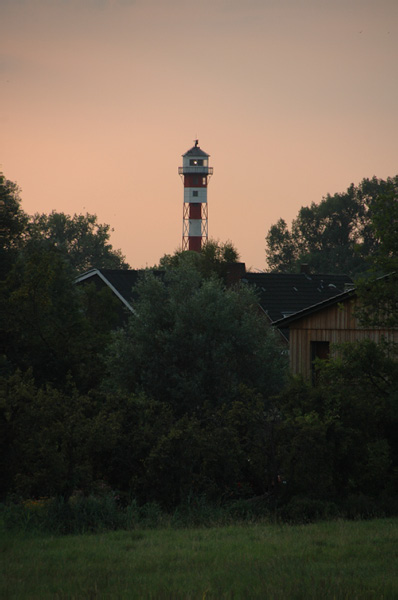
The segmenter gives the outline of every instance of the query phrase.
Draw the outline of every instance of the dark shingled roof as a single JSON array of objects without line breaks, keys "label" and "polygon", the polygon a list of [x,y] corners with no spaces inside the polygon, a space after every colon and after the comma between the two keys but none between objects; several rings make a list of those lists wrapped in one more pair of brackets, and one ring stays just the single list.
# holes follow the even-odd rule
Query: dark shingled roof
[{"label": "dark shingled roof", "polygon": [[[291,315],[285,317],[275,322],[274,323],[276,327],[288,327],[293,322],[331,306],[337,303],[343,302],[348,299],[356,296],[357,294],[355,286],[352,282],[348,282],[349,285],[345,286],[346,289],[341,292],[341,293],[329,298],[327,298],[303,308]],[[386,280],[395,275],[395,273],[391,273],[386,275],[381,276],[375,280],[375,282],[379,281]]]},{"label": "dark shingled roof", "polygon": [[296,274],[270,273],[246,273],[242,281],[246,281],[250,285],[255,286],[258,292],[260,305],[268,315],[271,322],[277,321],[285,317],[344,292],[346,284],[352,284],[352,279],[345,275],[321,274],[306,274],[302,273]]},{"label": "dark shingled roof", "polygon": [[296,321],[302,318],[334,305],[334,304],[342,302],[350,298],[355,297],[356,293],[355,287],[337,295],[333,297],[326,299],[322,301],[317,304],[307,307],[293,314],[275,322],[274,321],[274,325],[279,328],[284,328],[290,326],[291,323]]},{"label": "dark shingled roof", "polygon": [[190,149],[184,154],[181,156],[186,156],[205,157],[209,157],[210,155],[205,152],[198,146],[194,146]]},{"label": "dark shingled roof", "polygon": [[98,269],[101,273],[109,282],[124,298],[130,302],[133,298],[133,289],[137,283],[138,279],[142,275],[144,271],[136,270]]},{"label": "dark shingled roof", "polygon": [[[93,282],[99,288],[106,285],[115,293],[127,308],[134,312],[132,303],[136,297],[134,293],[134,289],[139,279],[145,272],[145,270],[101,269],[93,269],[76,278],[75,282],[78,284],[85,282]],[[155,270],[155,274],[162,276],[163,272]]]}]

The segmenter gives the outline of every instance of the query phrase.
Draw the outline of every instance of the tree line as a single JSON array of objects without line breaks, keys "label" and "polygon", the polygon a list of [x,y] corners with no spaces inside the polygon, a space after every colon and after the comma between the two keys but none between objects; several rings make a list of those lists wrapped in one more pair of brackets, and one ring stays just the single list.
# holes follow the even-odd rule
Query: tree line
[{"label": "tree line", "polygon": [[293,220],[290,229],[283,219],[272,225],[266,237],[266,256],[269,270],[275,272],[299,272],[301,264],[306,263],[313,272],[324,273],[341,273],[356,277],[368,272],[382,247],[380,241],[386,242],[387,229],[393,234],[390,218],[395,212],[394,202],[397,196],[398,176],[384,180],[376,178],[364,179],[356,187],[353,183],[345,192],[326,195],[319,204],[312,202],[310,206],[303,206]]},{"label": "tree line", "polygon": [[[193,498],[224,504],[235,501],[259,502],[288,516],[295,511],[393,513],[396,509],[394,490],[398,482],[396,438],[398,383],[395,347],[375,347],[371,342],[342,348],[338,357],[319,366],[318,386],[288,376],[286,351],[258,310],[256,292],[243,285],[226,286],[226,264],[240,259],[233,245],[210,242],[200,253],[180,252],[162,258],[156,268],[144,271],[135,291],[135,315],[127,316],[120,327],[119,305],[108,289],[99,291],[92,285],[74,286],[75,275],[92,267],[129,268],[122,254],[110,245],[110,227],[98,223],[95,215],[27,215],[22,211],[19,187],[0,176],[1,221],[0,292],[2,344],[0,354],[0,426],[1,496],[3,500],[62,496],[66,501],[76,493],[92,495],[100,484],[117,491],[120,502],[156,503],[170,511]],[[396,178],[373,200],[372,219],[375,276],[394,267],[396,259]],[[395,280],[392,276],[382,290],[385,299],[394,292]],[[382,299],[365,293],[370,319],[375,303]],[[388,317],[397,319],[396,308]]]}]

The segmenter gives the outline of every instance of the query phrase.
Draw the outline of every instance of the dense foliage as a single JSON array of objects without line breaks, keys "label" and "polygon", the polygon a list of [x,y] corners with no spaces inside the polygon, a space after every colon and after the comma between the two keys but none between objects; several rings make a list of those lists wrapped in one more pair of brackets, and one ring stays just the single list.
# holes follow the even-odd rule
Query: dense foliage
[{"label": "dense foliage", "polygon": [[382,194],[374,201],[373,208],[372,226],[378,245],[377,250],[371,258],[369,274],[356,282],[361,301],[361,307],[359,315],[363,323],[367,325],[386,327],[398,327],[398,307],[397,303],[398,293],[398,181],[394,179],[387,182]]},{"label": "dense foliage", "polygon": [[384,180],[375,178],[363,180],[358,186],[351,185],[346,192],[327,196],[318,204],[313,203],[308,207],[302,207],[289,229],[283,218],[270,228],[266,238],[267,245],[266,252],[268,267],[273,272],[298,272],[302,263],[308,264],[311,270],[320,273],[342,273],[354,276],[365,273],[369,268],[369,258],[377,254],[379,243],[377,228],[383,227],[382,222],[386,224],[388,217],[383,204],[387,203],[390,209],[394,210],[393,206],[387,199],[398,185],[398,176]]},{"label": "dense foliage", "polygon": [[396,435],[398,420],[398,349],[387,344],[379,346],[369,340],[339,346],[336,358],[319,362],[318,386],[312,387],[297,378],[283,393],[277,403],[282,415],[277,426],[278,448],[278,459],[284,477],[287,481],[286,492],[289,497],[300,496],[345,505],[366,500],[369,515],[378,503],[388,510],[397,511],[396,492],[398,484],[398,447]]},{"label": "dense foliage", "polygon": [[203,245],[200,253],[192,251],[177,251],[172,255],[165,254],[160,260],[159,265],[155,268],[167,270],[185,265],[195,268],[203,277],[207,278],[216,275],[226,283],[233,268],[239,260],[239,253],[231,242],[222,243],[214,240],[209,240]]},{"label": "dense foliage", "polygon": [[[396,348],[391,344],[376,346],[368,342],[341,348],[334,358],[320,365],[316,388],[298,379],[286,384],[287,354],[257,308],[256,296],[244,286],[228,286],[228,265],[237,263],[238,254],[231,244],[208,243],[201,253],[181,253],[161,258],[162,271],[147,271],[135,289],[135,312],[121,328],[117,302],[108,290],[100,292],[93,286],[74,286],[75,272],[98,256],[83,239],[97,222],[53,215],[30,218],[21,210],[18,187],[2,178],[0,188],[3,205],[0,298],[1,351],[0,355],[0,497],[4,499],[62,498],[58,509],[70,514],[70,501],[107,492],[119,506],[159,506],[169,511],[211,503],[243,502],[240,515],[276,510],[289,521],[335,515],[366,516],[397,513],[396,498],[398,449],[395,434],[398,415],[398,380]],[[396,190],[392,181],[372,203],[375,276],[396,267]],[[382,292],[391,300],[391,314],[396,320],[392,276],[379,280]],[[102,257],[108,256],[105,237],[99,236]],[[367,295],[369,308],[382,299]],[[58,225],[68,234],[52,237]],[[364,285],[363,299],[370,285]]]},{"label": "dense foliage", "polygon": [[265,422],[271,395],[281,390],[286,372],[286,357],[258,310],[255,296],[245,288],[226,288],[226,264],[239,258],[232,244],[208,243],[201,254],[184,253],[162,259],[163,278],[148,272],[137,287],[136,313],[123,329],[115,330],[119,324],[114,297],[91,286],[73,286],[74,274],[99,256],[99,266],[105,265],[107,227],[95,230],[96,218],[71,218],[61,214],[27,217],[21,209],[17,188],[8,182],[5,186],[9,201],[10,236],[4,242],[6,257],[0,295],[2,328],[0,414],[2,453],[2,497],[13,494],[23,498],[61,495],[66,498],[77,490],[88,495],[99,480],[120,491],[122,497],[133,494],[140,502],[155,500],[169,508],[194,495],[217,499],[264,493],[271,483],[273,469],[264,477],[267,460]]},{"label": "dense foliage", "polygon": [[82,273],[93,267],[100,268],[125,269],[129,267],[120,250],[114,250],[109,242],[111,230],[108,224],[99,224],[96,215],[87,214],[71,216],[53,211],[50,215],[42,214],[36,214],[30,219],[28,227],[28,236],[34,241],[52,247],[56,247],[69,263],[76,273]]},{"label": "dense foliage", "polygon": [[255,295],[247,287],[226,288],[218,278],[205,279],[201,273],[190,265],[183,265],[167,271],[162,279],[149,272],[136,287],[137,300],[134,305],[137,316],[132,316],[126,327],[115,334],[109,357],[109,388],[125,393],[134,392],[143,393],[152,398],[169,404],[178,415],[199,412],[204,408],[213,408],[240,398],[242,387],[255,390],[265,398],[279,390],[283,382],[283,371],[286,364],[286,358],[282,348],[278,348],[277,339],[258,309]]},{"label": "dense foliage", "polygon": [[109,225],[98,223],[96,215],[76,215],[71,216],[53,211],[49,215],[36,213],[32,216],[27,215],[21,208],[20,188],[15,183],[10,181],[0,172],[0,281],[4,280],[10,270],[19,250],[24,249],[26,253],[31,247],[35,249],[41,248],[45,251],[56,249],[71,267],[75,274],[83,272],[93,267],[102,268],[124,269],[130,268],[120,250],[114,250],[109,242],[111,230]]},{"label": "dense foliage", "polygon": [[10,181],[5,179],[4,175],[0,171],[0,282],[4,279],[11,267],[20,247],[27,224],[28,220],[28,216],[22,210],[20,204],[20,191],[17,185]]}]

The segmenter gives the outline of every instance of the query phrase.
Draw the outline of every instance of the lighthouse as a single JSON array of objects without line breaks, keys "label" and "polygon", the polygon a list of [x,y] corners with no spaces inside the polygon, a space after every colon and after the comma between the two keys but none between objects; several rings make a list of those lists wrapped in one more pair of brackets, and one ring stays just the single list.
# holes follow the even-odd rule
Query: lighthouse
[{"label": "lighthouse", "polygon": [[182,250],[200,251],[203,243],[208,240],[208,218],[207,187],[208,181],[213,172],[213,168],[208,166],[209,160],[209,155],[200,148],[198,144],[198,140],[195,140],[195,145],[183,155],[183,166],[178,168],[178,172],[182,176],[184,188]]}]

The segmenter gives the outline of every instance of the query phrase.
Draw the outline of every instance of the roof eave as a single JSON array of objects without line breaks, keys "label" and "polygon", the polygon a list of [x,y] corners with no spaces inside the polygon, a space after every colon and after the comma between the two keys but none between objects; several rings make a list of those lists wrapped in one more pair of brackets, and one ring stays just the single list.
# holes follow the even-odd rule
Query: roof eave
[{"label": "roof eave", "polygon": [[293,322],[318,311],[356,295],[356,289],[352,289],[347,291],[343,292],[314,305],[308,307],[304,309],[293,314],[273,322],[272,325],[280,328],[289,326]]},{"label": "roof eave", "polygon": [[88,279],[94,276],[98,276],[111,290],[126,307],[132,313],[137,316],[135,309],[131,305],[110,282],[101,271],[100,269],[93,269],[85,273],[75,279],[75,283],[79,283]]}]

